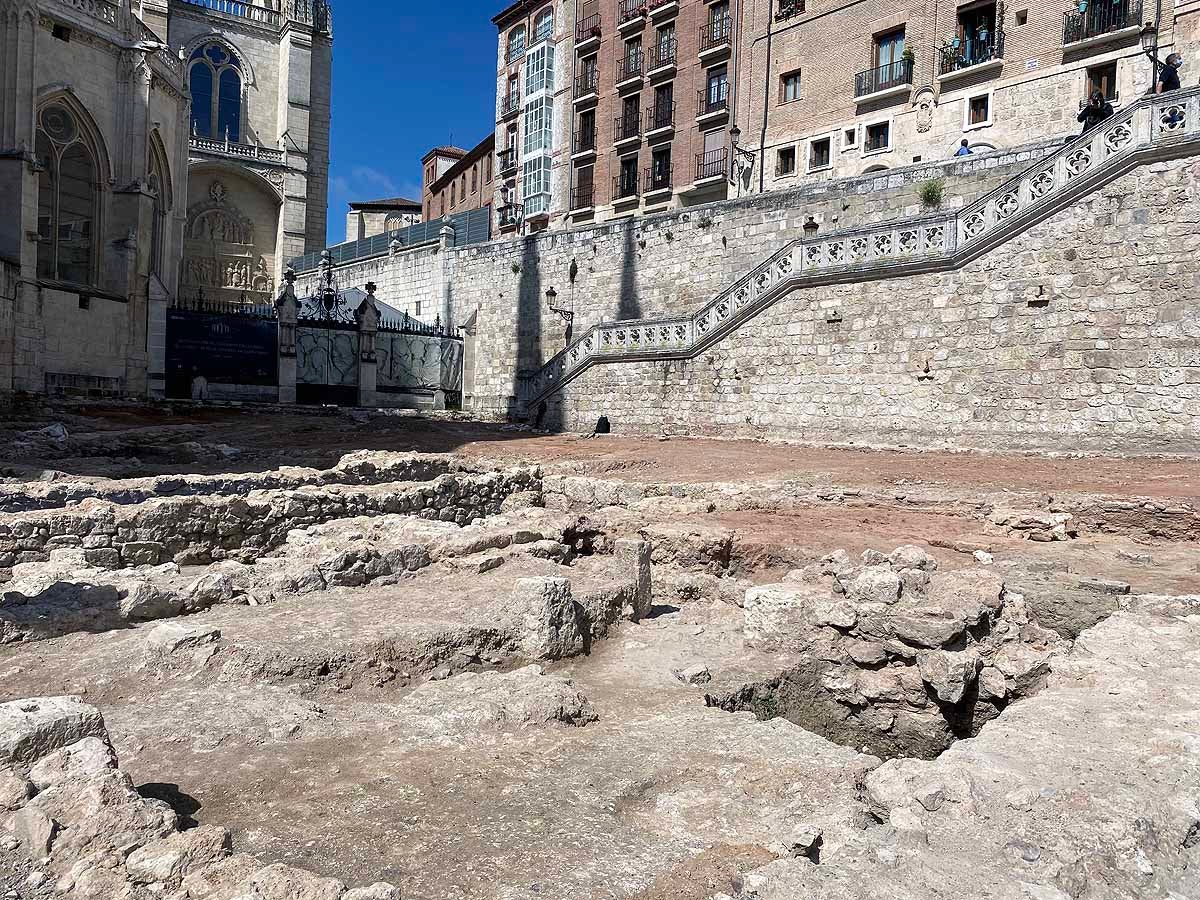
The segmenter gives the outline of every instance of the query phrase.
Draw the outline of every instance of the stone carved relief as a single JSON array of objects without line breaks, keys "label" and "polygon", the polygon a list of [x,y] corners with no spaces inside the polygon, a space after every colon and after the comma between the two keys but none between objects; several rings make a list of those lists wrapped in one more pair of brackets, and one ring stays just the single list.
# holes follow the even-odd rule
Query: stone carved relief
[{"label": "stone carved relief", "polygon": [[936,105],[934,94],[926,88],[918,93],[916,100],[917,112],[917,132],[926,133],[932,130],[933,124],[934,112]]},{"label": "stone carved relief", "polygon": [[195,240],[205,240],[214,242],[250,245],[254,244],[253,225],[247,220],[222,209],[214,209],[195,215],[188,228],[188,237]]},{"label": "stone carved relief", "polygon": [[184,262],[182,279],[184,285],[268,294],[273,294],[274,283],[268,271],[265,258],[260,256],[253,268],[249,259],[226,257],[189,257]]}]

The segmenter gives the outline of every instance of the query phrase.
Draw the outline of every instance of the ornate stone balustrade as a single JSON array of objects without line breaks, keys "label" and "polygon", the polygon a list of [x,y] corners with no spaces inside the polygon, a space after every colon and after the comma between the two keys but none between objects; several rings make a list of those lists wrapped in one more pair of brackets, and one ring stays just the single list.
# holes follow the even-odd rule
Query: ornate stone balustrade
[{"label": "ornate stone balustrade", "polygon": [[533,374],[522,378],[519,388],[522,401],[528,405],[552,395],[592,365],[617,362],[693,358],[782,297],[799,288],[828,284],[866,281],[959,268],[1024,231],[1104,184],[1147,162],[1200,153],[1200,87],[1157,97],[1148,97],[1132,104],[1089,134],[1076,139],[953,215],[941,213],[801,239],[788,244],[691,316],[604,323],[593,327]]},{"label": "ornate stone balustrade", "polygon": [[108,25],[115,27],[117,20],[117,5],[106,0],[58,0],[64,5],[79,11],[88,17]]},{"label": "ornate stone balustrade", "polygon": [[286,162],[285,152],[256,145],[243,144],[192,136],[189,141],[192,151],[268,163],[282,164]]}]

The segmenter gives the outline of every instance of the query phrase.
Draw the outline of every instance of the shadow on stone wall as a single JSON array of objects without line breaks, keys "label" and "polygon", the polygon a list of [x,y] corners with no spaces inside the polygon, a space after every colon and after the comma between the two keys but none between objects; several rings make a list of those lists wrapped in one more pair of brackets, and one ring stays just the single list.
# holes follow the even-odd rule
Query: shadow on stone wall
[{"label": "shadow on stone wall", "polygon": [[[543,334],[544,292],[537,235],[526,236],[523,242],[518,283],[517,312],[518,369],[520,374],[529,374],[541,367],[555,351],[553,347],[546,347]],[[536,428],[551,431],[561,430],[562,418],[560,405],[543,403],[525,413],[527,421]],[[511,410],[509,418],[514,418],[515,410]],[[519,390],[519,385],[514,385],[514,394]]]},{"label": "shadow on stone wall", "polygon": [[618,321],[641,319],[643,312],[637,296],[637,274],[638,264],[635,228],[630,224],[624,229],[620,267],[620,292],[616,317]]}]

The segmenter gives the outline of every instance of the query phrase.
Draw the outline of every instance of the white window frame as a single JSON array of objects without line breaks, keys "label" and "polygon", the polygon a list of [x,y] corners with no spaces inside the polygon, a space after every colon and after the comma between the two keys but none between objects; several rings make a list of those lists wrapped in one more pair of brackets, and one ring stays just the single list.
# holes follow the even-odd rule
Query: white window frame
[{"label": "white window frame", "polygon": [[[894,117],[888,116],[870,120],[863,123],[861,127],[860,144],[862,148],[862,155],[866,157],[875,156],[893,152],[895,148]],[[867,138],[869,128],[886,123],[888,127],[888,143],[886,147],[872,150],[868,149]]]},{"label": "white window frame", "polygon": [[553,101],[546,97],[536,97],[526,104],[523,116],[523,130],[522,157],[526,158],[543,154],[549,155],[553,150]]},{"label": "white window frame", "polygon": [[527,51],[524,70],[525,96],[526,100],[553,93],[555,78],[555,61],[554,46],[546,43],[539,43]]},{"label": "white window frame", "polygon": [[[854,125],[848,127],[844,126],[840,129],[842,140],[842,144],[841,148],[842,152],[846,152],[858,149],[862,144],[861,138],[862,130],[856,122]],[[851,131],[854,133],[854,140],[850,143],[846,143],[846,134]]]},{"label": "white window frame", "polygon": [[[994,106],[994,89],[967,94],[963,99],[962,125],[964,133],[990,127],[994,124],[995,111]],[[983,122],[974,124],[970,123],[970,110],[971,102],[985,96],[988,102],[988,118]]]},{"label": "white window frame", "polygon": [[547,211],[550,205],[551,191],[551,159],[547,156],[543,155],[532,159],[525,160],[522,167],[521,190],[524,213],[527,217]]},{"label": "white window frame", "polygon": [[[833,132],[812,136],[805,141],[804,168],[805,174],[813,174],[832,170],[834,157],[833,148]],[[813,145],[822,141],[829,141],[829,162],[824,166],[812,167],[812,155]]]}]

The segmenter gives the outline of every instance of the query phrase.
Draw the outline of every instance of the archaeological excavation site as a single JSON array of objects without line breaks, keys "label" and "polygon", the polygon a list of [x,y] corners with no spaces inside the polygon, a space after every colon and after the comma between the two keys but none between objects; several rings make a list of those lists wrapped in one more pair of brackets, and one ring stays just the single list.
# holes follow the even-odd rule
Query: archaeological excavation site
[{"label": "archaeological excavation site", "polygon": [[0,438],[0,897],[117,900],[844,900],[1197,898],[1200,894],[1200,483],[1191,461],[815,449],[748,442],[551,435],[439,416],[78,407],[15,417]]}]

